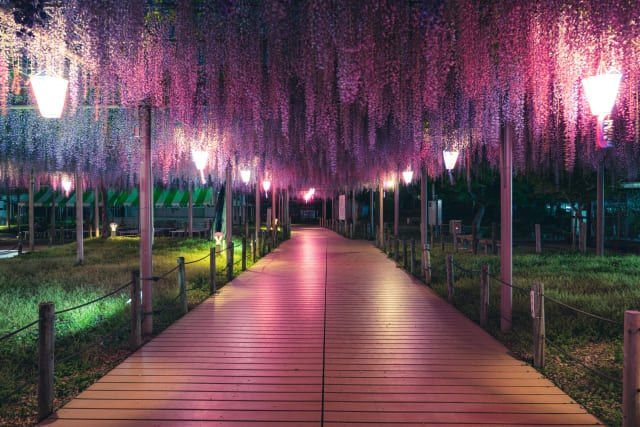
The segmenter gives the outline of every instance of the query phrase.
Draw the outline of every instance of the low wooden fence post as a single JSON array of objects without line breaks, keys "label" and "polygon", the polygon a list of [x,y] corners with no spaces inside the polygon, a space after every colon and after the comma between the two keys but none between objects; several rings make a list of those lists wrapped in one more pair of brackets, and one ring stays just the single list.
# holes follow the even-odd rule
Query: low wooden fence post
[{"label": "low wooden fence post", "polygon": [[131,312],[130,327],[131,331],[130,340],[130,350],[133,351],[137,350],[140,346],[142,341],[141,336],[141,325],[142,321],[141,310],[141,291],[140,274],[139,270],[133,270],[131,273],[131,279],[132,283],[131,290]]},{"label": "low wooden fence post", "polygon": [[482,264],[481,267],[480,294],[480,324],[482,327],[486,327],[488,318],[489,300],[489,264]]},{"label": "low wooden fence post", "polygon": [[455,221],[452,221],[451,232],[453,240],[453,248],[454,252],[458,252],[458,244],[457,233],[455,225]]},{"label": "low wooden fence post", "polygon": [[444,251],[445,249],[444,232],[444,228],[443,224],[440,224],[439,227],[439,234],[440,238],[441,250]]},{"label": "low wooden fence post", "polygon": [[399,245],[400,239],[396,236],[394,239],[394,259],[397,264],[399,261]]},{"label": "low wooden fence post", "polygon": [[41,421],[53,412],[54,372],[54,359],[55,337],[54,333],[55,317],[55,307],[53,302],[46,302],[39,305],[39,317],[38,340],[39,349],[38,380],[38,420]]},{"label": "low wooden fence post", "polygon": [[477,225],[473,223],[472,228],[472,234],[471,245],[472,253],[477,256],[478,238],[478,234]]},{"label": "low wooden fence post", "polygon": [[582,253],[586,253],[586,246],[587,224],[583,222],[581,222],[579,226],[579,251]]},{"label": "low wooden fence post", "polygon": [[252,250],[253,262],[255,265],[257,258],[257,240],[254,238],[253,237],[252,244]]},{"label": "low wooden fence post", "polygon": [[544,287],[542,283],[532,283],[531,300],[531,308],[533,320],[533,343],[534,347],[533,351],[534,365],[535,368],[540,369],[544,367],[545,361],[545,329],[544,306]]},{"label": "low wooden fence post", "polygon": [[534,228],[535,232],[535,241],[536,253],[538,253],[538,254],[542,252],[541,241],[541,231],[540,224],[535,224]]},{"label": "low wooden fence post", "polygon": [[212,295],[216,293],[216,246],[210,248],[210,265],[209,278],[210,294]]},{"label": "low wooden fence post", "polygon": [[632,427],[640,425],[640,401],[639,397],[640,383],[640,311],[625,311],[624,318],[624,349],[623,372],[623,427]]},{"label": "low wooden fence post", "polygon": [[186,275],[184,257],[178,257],[177,260],[178,267],[177,272],[177,277],[179,289],[180,305],[182,313],[185,314],[188,312],[188,304],[186,290]]},{"label": "low wooden fence post", "polygon": [[410,272],[413,276],[415,273],[415,259],[416,247],[416,243],[415,239],[411,239],[410,254]]},{"label": "low wooden fence post", "polygon": [[233,272],[234,244],[232,241],[227,247],[227,270],[227,281],[230,282],[233,278]]},{"label": "low wooden fence post", "polygon": [[405,239],[403,239],[403,266],[406,270],[408,267],[408,253],[407,240]]},{"label": "low wooden fence post", "polygon": [[261,239],[260,237],[261,242],[260,251],[260,255],[261,257],[265,255],[265,239],[264,234],[265,234],[264,230],[261,230]]},{"label": "low wooden fence post", "polygon": [[242,240],[242,263],[241,268],[242,266],[242,271],[246,271],[246,267],[247,247],[247,242],[246,237],[243,237]]},{"label": "low wooden fence post", "polygon": [[428,244],[423,245],[423,257],[425,264],[423,267],[424,269],[425,283],[430,284],[432,279],[431,270],[430,254],[430,250]]},{"label": "low wooden fence post", "polygon": [[453,259],[453,254],[447,254],[446,259],[446,268],[447,286],[447,290],[448,300],[451,304],[453,302],[454,290],[454,282]]}]

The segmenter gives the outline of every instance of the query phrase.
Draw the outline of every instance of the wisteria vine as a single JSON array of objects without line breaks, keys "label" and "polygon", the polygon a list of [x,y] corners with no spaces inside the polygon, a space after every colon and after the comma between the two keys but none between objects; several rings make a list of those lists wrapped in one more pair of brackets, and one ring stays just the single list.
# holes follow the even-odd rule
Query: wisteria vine
[{"label": "wisteria vine", "polygon": [[[595,123],[584,98],[580,80],[602,69],[617,68],[624,76],[614,112],[615,146],[607,157],[621,178],[637,178],[640,155],[640,108],[638,98],[640,71],[640,2],[625,0],[573,0],[534,2],[527,0],[312,1],[294,0],[233,1],[177,0],[167,1],[69,0],[45,6],[46,22],[37,22],[26,35],[7,10],[1,17],[0,96],[0,179],[7,185],[22,185],[32,170],[40,181],[56,183],[61,173],[82,172],[89,183],[129,186],[136,184],[140,145],[137,135],[137,106],[148,102],[153,108],[153,168],[157,181],[172,186],[199,180],[189,153],[196,149],[209,152],[206,175],[212,180],[224,179],[225,166],[252,167],[258,175],[271,174],[277,185],[342,187],[375,185],[385,174],[424,166],[431,176],[443,173],[442,149],[459,149],[468,160],[498,162],[500,126],[510,123],[515,130],[514,164],[518,172],[592,168],[604,154],[594,146]],[[43,70],[71,80],[65,116],[57,121],[38,118],[27,82],[29,74]]]}]

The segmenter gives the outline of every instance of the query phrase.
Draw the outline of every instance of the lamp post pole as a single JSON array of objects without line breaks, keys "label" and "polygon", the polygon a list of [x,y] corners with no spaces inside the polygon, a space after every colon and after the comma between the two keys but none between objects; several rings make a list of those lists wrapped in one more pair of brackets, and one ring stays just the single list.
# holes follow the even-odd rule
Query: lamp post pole
[{"label": "lamp post pole", "polygon": [[597,198],[596,221],[596,256],[604,256],[604,156],[601,160],[597,170]]}]

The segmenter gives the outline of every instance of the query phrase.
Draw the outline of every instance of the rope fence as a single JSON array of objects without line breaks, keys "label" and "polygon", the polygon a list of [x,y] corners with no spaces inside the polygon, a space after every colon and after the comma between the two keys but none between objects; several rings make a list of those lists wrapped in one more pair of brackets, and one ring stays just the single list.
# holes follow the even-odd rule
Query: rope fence
[{"label": "rope fence", "polygon": [[[137,272],[132,273],[132,280],[103,295],[81,304],[55,312],[53,303],[41,303],[38,319],[17,329],[0,336],[0,344],[37,325],[37,351],[39,360],[48,362],[38,364],[38,421],[41,421],[53,412],[54,392],[54,360],[60,365],[86,354],[92,349],[98,348],[106,342],[122,340],[129,333],[129,350],[133,351],[141,345],[140,328],[143,317],[157,315],[169,316],[170,322],[172,313],[186,314],[188,310],[187,294],[202,290],[202,282],[197,278],[191,281],[191,285],[187,286],[186,267],[210,259],[210,270],[215,273],[209,276],[210,284],[209,295],[213,295],[217,287],[231,280],[238,265],[242,264],[242,272],[246,269],[247,257],[255,261],[253,253],[258,245],[258,242],[242,239],[242,257],[234,257],[234,250],[240,246],[234,242],[223,249],[212,247],[209,253],[197,259],[185,262],[183,257],[178,257],[177,265],[160,275],[141,278]],[[90,306],[122,292],[129,288],[131,293],[129,301],[131,308],[131,317],[106,333],[100,332],[97,338],[79,345],[74,341],[57,348],[58,353],[64,349],[73,349],[68,355],[59,354],[54,358],[56,322],[60,323],[59,316]],[[148,312],[142,309],[140,282],[145,280],[156,282],[169,280],[169,276],[177,272],[178,294],[164,300],[164,304]],[[34,387],[33,380],[18,380],[21,385],[0,398],[0,404],[8,403]],[[100,320],[91,326],[97,330],[107,329],[112,318],[99,316]],[[223,269],[216,267],[216,257],[226,255],[231,258],[219,263]],[[266,251],[259,251],[261,256],[275,247],[275,242],[269,242]],[[249,243],[254,251],[246,250]],[[30,342],[29,346],[36,347],[36,342]],[[42,378],[47,379],[44,385]],[[66,339],[63,334],[62,341]]]},{"label": "rope fence", "polygon": [[[602,389],[612,390],[611,385],[623,386],[623,408],[624,418],[629,413],[639,410],[638,414],[631,415],[629,419],[640,419],[640,377],[636,378],[635,371],[626,372],[626,367],[640,366],[640,355],[628,349],[636,347],[640,349],[640,335],[634,331],[640,330],[640,313],[625,312],[625,323],[580,308],[545,294],[543,284],[533,283],[529,289],[509,283],[494,275],[489,274],[489,266],[485,264],[480,269],[467,267],[453,261],[453,255],[447,255],[445,262],[447,281],[446,295],[449,302],[462,308],[474,318],[479,314],[479,322],[482,327],[487,327],[489,314],[502,326],[503,322],[509,325],[508,331],[520,343],[532,342],[533,365],[540,370],[545,367],[545,344],[577,366],[610,383]],[[613,370],[619,369],[622,373],[622,380],[611,373],[590,365],[596,364],[605,359],[590,356],[588,363],[575,356],[579,351],[568,351],[547,335],[545,323],[545,301],[577,316],[585,316],[594,321],[617,327],[618,331],[613,333],[624,333],[624,364],[620,362],[610,362],[617,366]],[[411,253],[410,261],[407,261],[407,243],[396,238],[389,237],[386,230],[381,240],[376,229],[376,246],[402,267],[421,277],[427,284],[431,283],[431,259],[432,253],[428,245],[422,248],[422,254]],[[495,303],[501,298],[503,287],[513,290],[513,298],[509,303],[509,313],[503,314],[502,302]],[[454,251],[460,242],[465,243],[475,236],[458,236],[452,231]],[[481,244],[485,246],[485,254],[489,254],[488,247],[494,251],[499,242],[491,239],[482,239]],[[416,254],[422,261],[422,268],[417,272],[408,266],[414,263]],[[464,281],[464,285],[459,287],[454,286],[454,277]],[[479,278],[480,286],[469,286],[469,280],[474,281]],[[556,310],[550,310],[556,316],[566,316]],[[536,244],[536,253],[540,253],[540,240]],[[627,322],[638,324],[637,328],[627,326]],[[607,330],[600,327],[593,331]],[[513,312],[511,307],[517,307],[517,311]],[[470,249],[475,249],[476,245],[472,244]],[[399,247],[402,242],[404,248]],[[627,319],[628,313],[631,320]],[[443,243],[441,231],[440,236]]]}]

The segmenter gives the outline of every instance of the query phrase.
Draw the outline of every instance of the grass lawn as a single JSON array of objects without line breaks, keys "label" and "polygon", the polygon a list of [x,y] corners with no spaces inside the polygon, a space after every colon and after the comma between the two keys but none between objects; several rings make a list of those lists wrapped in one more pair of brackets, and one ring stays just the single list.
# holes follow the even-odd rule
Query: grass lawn
[{"label": "grass lawn", "polygon": [[[76,243],[41,250],[14,258],[0,260],[0,337],[38,319],[38,303],[53,301],[57,312],[94,300],[128,283],[131,277],[131,270],[139,268],[139,238],[118,237],[106,239],[96,238],[85,240],[84,265],[76,265]],[[129,339],[130,291],[128,286],[122,291],[91,305],[56,316],[55,335],[55,409],[60,407],[123,360],[129,354],[128,343]],[[38,332],[36,325],[0,342],[2,361],[0,368],[0,425],[33,425],[37,420],[37,378],[38,372],[37,339]],[[185,258],[188,302],[191,309],[209,296],[209,258],[190,263],[209,255],[210,242],[202,239],[186,239],[156,238],[153,247],[153,276],[160,276],[176,267],[179,255]],[[176,271],[153,283],[153,301],[154,313],[154,334],[159,333],[179,317],[177,273]],[[224,283],[226,274],[221,274],[227,259],[219,253],[216,262],[219,273],[217,283]],[[235,261],[241,260],[241,248],[238,240],[234,256]],[[235,275],[240,273],[241,262],[234,264]],[[248,255],[247,267],[251,265],[252,257]]]}]

